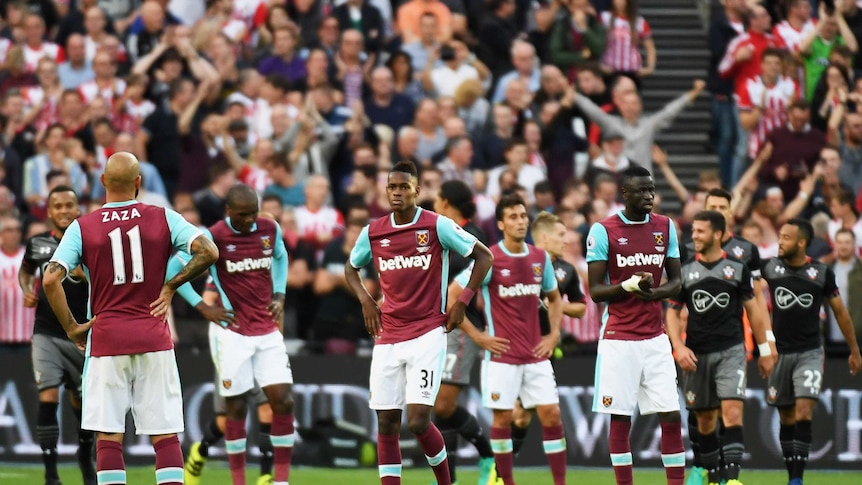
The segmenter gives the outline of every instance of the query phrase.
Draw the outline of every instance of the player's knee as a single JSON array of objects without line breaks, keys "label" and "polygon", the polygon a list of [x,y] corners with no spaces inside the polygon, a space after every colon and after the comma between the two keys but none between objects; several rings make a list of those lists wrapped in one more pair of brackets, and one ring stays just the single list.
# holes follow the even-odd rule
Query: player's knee
[{"label": "player's knee", "polygon": [[438,399],[435,401],[434,408],[434,413],[437,418],[442,419],[447,419],[451,417],[455,412],[457,408],[457,401],[453,401],[449,399],[442,397],[442,395],[438,395]]},{"label": "player's knee", "polygon": [[521,409],[516,409],[513,415],[513,424],[518,427],[524,429],[528,427],[532,419],[532,413],[529,411]]},{"label": "player's knee", "polygon": [[415,435],[423,435],[428,428],[430,424],[429,416],[425,415],[419,415],[415,416],[408,416],[408,426],[411,432]]},{"label": "player's knee", "polygon": [[723,422],[726,427],[735,426],[741,426],[743,422],[743,413],[741,403],[739,404],[741,405],[728,407],[723,410],[722,415]]},{"label": "player's knee", "polygon": [[537,413],[540,421],[543,426],[556,426],[561,424],[561,415],[559,405],[552,405],[550,406],[541,406],[537,408]]},{"label": "player's knee", "polygon": [[286,393],[275,403],[271,403],[272,413],[281,415],[292,414],[294,406],[294,402],[293,397],[291,393]]},{"label": "player's knee", "polygon": [[697,425],[698,431],[702,434],[709,434],[715,431],[717,424],[717,413],[713,411],[705,411],[697,413]]},{"label": "player's knee", "polygon": [[59,389],[56,387],[51,387],[53,388],[44,389],[39,392],[39,401],[47,403],[59,403]]}]

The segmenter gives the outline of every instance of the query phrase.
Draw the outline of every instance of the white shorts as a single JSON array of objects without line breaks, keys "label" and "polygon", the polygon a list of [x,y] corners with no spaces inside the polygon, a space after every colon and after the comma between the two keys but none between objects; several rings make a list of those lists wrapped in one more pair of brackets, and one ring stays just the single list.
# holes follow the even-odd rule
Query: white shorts
[{"label": "white shorts", "polygon": [[595,371],[595,385],[593,405],[593,412],[632,416],[637,405],[642,415],[680,410],[676,368],[669,339],[665,334],[648,340],[612,340],[604,339],[599,341]]},{"label": "white shorts", "polygon": [[482,360],[482,398],[483,406],[491,409],[510,410],[514,409],[516,401],[520,396],[522,408],[531,409],[537,406],[559,404],[559,398],[553,368],[549,360],[527,364],[511,364]]},{"label": "white shorts", "polygon": [[140,354],[96,357],[88,356],[85,362],[83,374],[83,410],[82,429],[107,433],[126,433],[126,415],[131,410],[137,435],[158,435],[178,433],[184,431],[182,391],[174,351],[167,350]]},{"label": "white shorts", "polygon": [[293,384],[292,372],[283,339],[282,334],[277,330],[265,335],[255,336],[246,336],[224,328],[214,323],[210,323],[209,336],[211,353],[219,381],[218,390],[221,397],[231,397],[244,394],[255,387],[255,382],[262,388],[277,384]]},{"label": "white shorts", "polygon": [[393,344],[376,344],[373,349],[370,373],[370,385],[369,408],[376,410],[385,410],[402,409],[405,404],[417,404],[433,406],[439,389],[447,345],[447,340],[444,328],[438,327],[415,339]]}]

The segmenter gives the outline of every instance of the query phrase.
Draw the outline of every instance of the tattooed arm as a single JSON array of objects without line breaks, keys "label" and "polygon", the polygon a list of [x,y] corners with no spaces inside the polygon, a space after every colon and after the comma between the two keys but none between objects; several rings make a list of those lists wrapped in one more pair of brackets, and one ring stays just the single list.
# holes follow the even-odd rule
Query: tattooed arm
[{"label": "tattooed arm", "polygon": [[151,315],[166,318],[174,294],[179,286],[197,277],[209,268],[218,258],[219,252],[215,244],[211,239],[201,233],[199,236],[194,239],[190,246],[192,257],[186,265],[172,278],[164,284],[161,291],[158,299],[151,304]]}]

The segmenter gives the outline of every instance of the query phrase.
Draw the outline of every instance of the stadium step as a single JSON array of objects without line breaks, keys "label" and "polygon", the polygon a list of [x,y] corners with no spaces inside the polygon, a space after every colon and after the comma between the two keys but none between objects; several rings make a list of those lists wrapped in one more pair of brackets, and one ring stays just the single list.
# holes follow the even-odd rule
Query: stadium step
[{"label": "stadium step", "polygon": [[[651,0],[641,4],[640,12],[650,24],[657,50],[657,71],[643,82],[643,98],[644,110],[648,113],[653,113],[661,109],[669,102],[691,88],[693,79],[706,79],[709,56],[707,30],[697,6],[698,0]],[[717,158],[709,148],[709,135],[711,126],[709,94],[704,93],[678,116],[672,125],[657,136],[656,142],[668,152],[670,166],[690,192],[696,187],[701,171],[717,168]],[[671,213],[680,213],[682,205],[657,169],[655,176],[659,193],[663,196],[662,210]]]}]

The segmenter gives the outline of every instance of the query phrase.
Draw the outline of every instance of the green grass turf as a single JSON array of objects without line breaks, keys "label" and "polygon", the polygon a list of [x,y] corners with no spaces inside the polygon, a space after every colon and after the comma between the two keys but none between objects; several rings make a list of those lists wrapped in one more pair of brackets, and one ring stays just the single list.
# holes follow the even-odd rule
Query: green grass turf
[{"label": "green grass turf", "polygon": [[[295,485],[319,485],[324,484],[343,485],[379,485],[376,470],[371,469],[353,470],[334,470],[314,468],[297,468],[291,472],[291,483]],[[0,463],[0,485],[41,485],[43,473],[39,466],[19,467]],[[862,481],[862,472],[806,472],[805,485],[859,485]],[[570,469],[567,478],[570,485],[615,485],[612,470],[583,469]],[[782,485],[786,483],[786,473],[775,471],[752,471],[744,470],[741,478],[746,485]],[[515,479],[522,485],[553,485],[549,471],[540,469],[515,469]],[[202,485],[231,485],[229,472],[223,464],[218,463],[207,466],[202,477]],[[128,481],[130,485],[154,484],[154,473],[151,467],[135,467],[128,470]],[[403,485],[428,485],[433,478],[430,469],[411,469],[404,472]],[[636,470],[634,476],[636,485],[662,485],[666,483],[663,472],[657,471]],[[83,483],[75,467],[61,467],[60,474],[64,485],[78,485]],[[458,473],[459,485],[472,485],[476,483],[477,471],[466,469]],[[248,473],[248,485],[256,485],[257,473]]]}]

